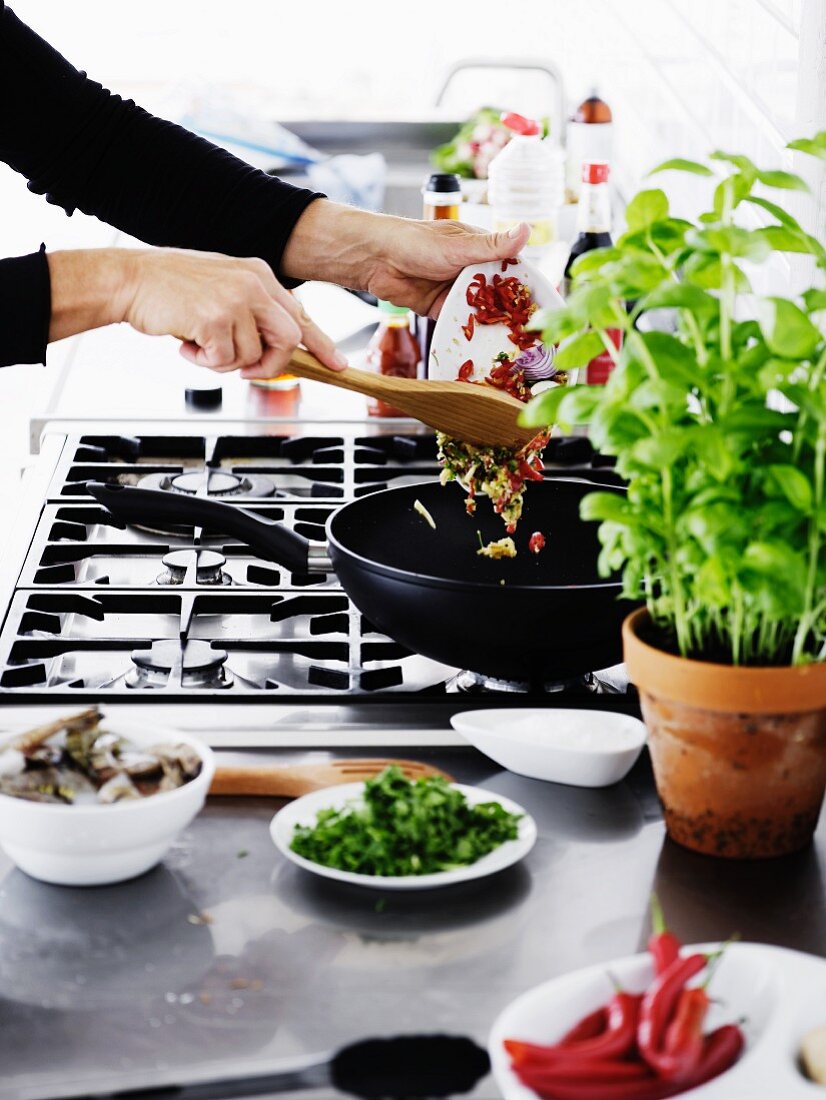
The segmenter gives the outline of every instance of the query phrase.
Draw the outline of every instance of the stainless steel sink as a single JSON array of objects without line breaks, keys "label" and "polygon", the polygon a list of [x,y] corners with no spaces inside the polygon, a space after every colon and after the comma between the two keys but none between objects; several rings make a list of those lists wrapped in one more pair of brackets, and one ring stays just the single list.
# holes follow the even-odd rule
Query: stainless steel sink
[{"label": "stainless steel sink", "polygon": [[[289,129],[315,148],[330,155],[381,153],[387,164],[387,176],[384,209],[387,213],[410,217],[420,217],[422,205],[421,188],[431,169],[430,154],[435,147],[452,139],[461,124],[460,120],[452,121],[439,119],[430,121],[402,121],[302,120],[285,122]],[[299,185],[302,181],[301,173],[291,173],[288,178]]]}]

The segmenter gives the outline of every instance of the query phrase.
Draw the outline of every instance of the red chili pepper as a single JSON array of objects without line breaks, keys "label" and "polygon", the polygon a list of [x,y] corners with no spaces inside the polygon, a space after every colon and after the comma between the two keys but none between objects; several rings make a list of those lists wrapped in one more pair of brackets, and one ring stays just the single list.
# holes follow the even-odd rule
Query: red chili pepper
[{"label": "red chili pepper", "polygon": [[468,359],[460,366],[457,377],[457,380],[462,381],[469,381],[472,375],[474,368],[474,360]]},{"label": "red chili pepper", "polygon": [[539,554],[546,544],[544,535],[540,532],[534,532],[530,537],[528,543],[529,551],[535,554]]},{"label": "red chili pepper", "polygon": [[690,1088],[706,1083],[729,1069],[739,1058],[745,1044],[743,1033],[739,1026],[730,1024],[718,1028],[705,1037],[702,1056],[695,1073],[690,1080]]},{"label": "red chili pepper", "polygon": [[624,1081],[652,1080],[651,1070],[644,1063],[616,1060],[596,1061],[584,1059],[578,1062],[572,1062],[557,1066],[541,1066],[531,1063],[514,1066],[514,1071],[524,1084],[538,1091],[548,1090],[552,1091],[553,1086],[577,1083],[618,1083]]},{"label": "red chili pepper", "polygon": [[525,480],[542,481],[543,477],[542,473],[538,471],[524,459],[521,459],[519,465],[519,472]]},{"label": "red chili pepper", "polygon": [[474,329],[474,315],[471,313],[468,318],[468,321],[466,325],[462,327],[462,331],[469,342],[472,337]]},{"label": "red chili pepper", "polygon": [[664,1100],[686,1090],[686,1086],[663,1081],[651,1074],[648,1077],[610,1082],[581,1080],[564,1082],[560,1081],[535,1090],[543,1100]]},{"label": "red chili pepper", "polygon": [[709,959],[702,953],[676,959],[662,974],[657,977],[644,995],[640,1009],[637,1041],[640,1053],[645,1061],[656,1069],[656,1063],[661,1053],[665,1032],[671,1020],[681,992],[689,980],[705,968]]},{"label": "red chili pepper", "polygon": [[682,945],[678,938],[667,928],[663,911],[656,894],[652,894],[651,899],[652,934],[648,942],[648,949],[654,961],[655,974],[660,976],[668,967],[679,955]]},{"label": "red chili pepper", "polygon": [[606,1006],[602,1006],[593,1012],[587,1015],[571,1028],[559,1041],[558,1045],[563,1046],[575,1044],[587,1039],[591,1039],[602,1033],[607,1025],[608,1014]]},{"label": "red chili pepper", "polygon": [[641,996],[620,991],[614,994],[607,1006],[607,1018],[605,1031],[593,1038],[581,1041],[571,1046],[529,1044],[507,1039],[505,1046],[516,1065],[530,1064],[535,1067],[560,1067],[564,1065],[577,1065],[584,1061],[604,1061],[622,1058],[633,1049],[636,1035]]},{"label": "red chili pepper", "polygon": [[666,1029],[662,1052],[654,1052],[645,1058],[662,1079],[681,1082],[689,1079],[701,1061],[704,1045],[702,1029],[711,1002],[704,987],[682,989],[673,1019]]}]

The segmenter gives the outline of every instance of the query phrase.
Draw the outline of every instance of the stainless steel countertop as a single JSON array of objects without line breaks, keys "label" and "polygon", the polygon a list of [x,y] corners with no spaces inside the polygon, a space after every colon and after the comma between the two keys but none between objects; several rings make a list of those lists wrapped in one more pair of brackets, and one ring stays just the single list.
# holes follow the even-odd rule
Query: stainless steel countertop
[{"label": "stainless steel countertop", "polygon": [[[795,857],[768,863],[734,864],[693,855],[666,840],[646,756],[623,784],[598,792],[541,783],[503,772],[472,750],[418,750],[458,778],[513,798],[536,816],[540,840],[524,863],[488,880],[442,891],[393,896],[312,878],[281,859],[270,842],[267,826],[277,803],[267,800],[213,800],[173,849],[163,866],[126,885],[80,890],[51,887],[30,880],[0,856],[0,1095],[15,1100],[70,1096],[187,1080],[187,1072],[214,1069],[216,1077],[266,1071],[282,1059],[329,1050],[363,1037],[439,1030],[472,1037],[483,1044],[495,1015],[515,996],[548,977],[637,951],[646,941],[648,896],[655,888],[676,932],[689,941],[714,940],[736,931],[744,938],[826,954],[826,917],[823,904],[826,828],[819,829],[816,846]],[[471,1094],[477,1100],[498,1095],[489,1076]],[[301,1091],[308,1100],[341,1095],[330,1090]],[[270,753],[268,758],[293,759],[295,754]]]}]

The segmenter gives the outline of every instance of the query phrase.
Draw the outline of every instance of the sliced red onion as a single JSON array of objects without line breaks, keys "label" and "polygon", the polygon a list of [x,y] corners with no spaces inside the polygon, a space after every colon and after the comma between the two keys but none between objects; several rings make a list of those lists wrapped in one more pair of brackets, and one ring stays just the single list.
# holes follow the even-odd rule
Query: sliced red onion
[{"label": "sliced red onion", "polygon": [[536,345],[520,353],[514,364],[523,370],[525,381],[531,383],[552,378],[558,371],[554,365],[555,353],[555,348],[547,348],[543,345]]}]

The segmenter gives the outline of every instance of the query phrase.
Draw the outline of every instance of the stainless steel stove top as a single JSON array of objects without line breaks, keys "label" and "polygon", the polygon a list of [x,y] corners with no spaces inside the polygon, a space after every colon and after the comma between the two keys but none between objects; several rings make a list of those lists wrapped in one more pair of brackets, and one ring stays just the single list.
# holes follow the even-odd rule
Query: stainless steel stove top
[{"label": "stainless steel stove top", "polygon": [[[471,705],[563,705],[636,709],[621,669],[571,684],[554,683],[551,669],[545,687],[494,683],[414,654],[379,632],[350,603],[333,574],[297,574],[256,558],[246,546],[219,533],[183,526],[160,530],[123,526],[86,493],[90,480],[206,495],[238,504],[280,521],[323,546],[325,521],[339,504],[386,487],[431,480],[438,475],[434,437],[426,431],[377,432],[364,424],[339,431],[324,424],[273,427],[273,434],[67,434],[41,455],[42,506],[33,514],[19,569],[10,580],[0,639],[0,702],[17,706],[93,701],[134,706],[221,703],[222,726],[232,704],[266,705],[270,722],[283,704],[343,708],[351,718],[336,723],[342,737],[349,725],[370,724],[365,714],[378,705],[401,727],[447,728],[449,714]],[[555,441],[547,471],[610,481],[614,476],[599,465],[585,439]]]}]

